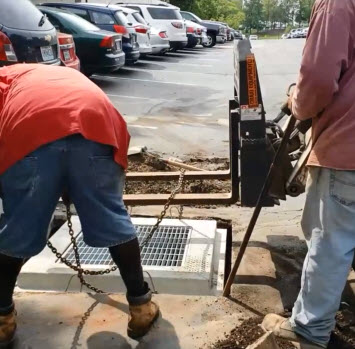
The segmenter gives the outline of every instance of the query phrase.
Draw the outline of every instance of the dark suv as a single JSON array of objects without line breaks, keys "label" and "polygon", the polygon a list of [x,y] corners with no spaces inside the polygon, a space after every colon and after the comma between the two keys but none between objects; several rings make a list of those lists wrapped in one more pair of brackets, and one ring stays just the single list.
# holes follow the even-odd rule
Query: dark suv
[{"label": "dark suv", "polygon": [[60,65],[61,63],[58,53],[57,33],[54,27],[38,9],[28,0],[1,0],[0,19],[0,66],[22,62],[31,63],[42,63]]},{"label": "dark suv", "polygon": [[218,22],[203,20],[201,19],[196,15],[190,12],[182,11],[181,10],[181,15],[185,20],[189,20],[201,25],[207,28],[207,32],[208,42],[203,45],[203,46],[208,47],[212,47],[216,45],[216,43],[223,43],[226,41],[227,35],[227,30],[226,26]]},{"label": "dark suv", "polygon": [[72,4],[66,3],[46,3],[45,6],[55,7],[69,11],[87,20],[101,29],[121,34],[122,36],[123,50],[126,56],[126,63],[135,63],[139,58],[140,54],[136,31],[132,24],[129,23],[124,13],[117,6],[100,4],[82,3]]}]

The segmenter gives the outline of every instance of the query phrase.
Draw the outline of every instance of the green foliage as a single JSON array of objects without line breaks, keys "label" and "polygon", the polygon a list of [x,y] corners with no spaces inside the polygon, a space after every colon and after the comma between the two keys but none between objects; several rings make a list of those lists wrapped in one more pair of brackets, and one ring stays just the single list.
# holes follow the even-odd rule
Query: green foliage
[{"label": "green foliage", "polygon": [[244,22],[245,16],[242,7],[242,0],[170,0],[170,3],[181,8],[183,10],[192,12],[203,19],[213,20],[225,22],[229,24],[232,28],[237,28]]},{"label": "green foliage", "polygon": [[263,28],[263,23],[262,23],[264,15],[263,11],[263,7],[262,0],[246,0],[244,4],[245,21],[244,22],[245,29],[249,32],[253,29],[259,30]]},{"label": "green foliage", "polygon": [[170,0],[169,2],[179,7],[183,10],[192,12],[203,19],[208,19],[220,21],[228,23],[232,27],[237,29],[242,25],[249,33],[253,30],[260,30],[266,27],[273,29],[277,23],[281,23],[285,25],[293,27],[308,23],[313,5],[316,0],[244,0],[244,5],[242,0]]}]

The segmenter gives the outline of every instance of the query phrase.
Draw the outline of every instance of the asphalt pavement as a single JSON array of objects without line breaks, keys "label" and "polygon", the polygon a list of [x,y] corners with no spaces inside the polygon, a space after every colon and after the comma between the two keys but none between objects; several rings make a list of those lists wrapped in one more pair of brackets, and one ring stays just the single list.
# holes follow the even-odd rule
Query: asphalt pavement
[{"label": "asphalt pavement", "polygon": [[[131,146],[145,146],[151,150],[183,158],[191,155],[228,157],[228,102],[233,96],[233,42],[208,49],[200,47],[175,53],[169,53],[165,56],[148,56],[132,66],[125,67],[117,72],[109,75],[95,75],[91,78],[103,89],[127,121],[132,138]],[[296,80],[299,67],[304,40],[261,40],[252,42],[253,50],[256,54],[265,106],[270,119],[276,115],[285,97],[286,86]]]}]

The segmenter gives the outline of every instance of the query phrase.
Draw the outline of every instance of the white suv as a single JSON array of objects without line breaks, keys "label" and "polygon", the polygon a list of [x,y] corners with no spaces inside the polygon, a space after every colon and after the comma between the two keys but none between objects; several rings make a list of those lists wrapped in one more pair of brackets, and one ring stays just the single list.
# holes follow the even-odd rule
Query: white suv
[{"label": "white suv", "polygon": [[149,1],[143,4],[138,1],[130,1],[124,0],[117,3],[123,7],[127,7],[139,11],[142,16],[146,21],[148,25],[160,28],[164,28],[166,30],[170,43],[171,50],[183,49],[187,44],[186,25],[180,13],[179,8],[162,2],[160,5],[147,4]]}]

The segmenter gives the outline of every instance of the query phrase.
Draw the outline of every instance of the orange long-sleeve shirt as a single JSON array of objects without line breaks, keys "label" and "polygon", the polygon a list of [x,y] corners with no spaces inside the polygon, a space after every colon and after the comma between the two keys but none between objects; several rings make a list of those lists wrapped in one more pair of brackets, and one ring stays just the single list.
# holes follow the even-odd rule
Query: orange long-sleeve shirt
[{"label": "orange long-sleeve shirt", "polygon": [[39,147],[45,144],[73,134],[79,133],[89,140],[113,146],[115,161],[125,168],[127,167],[127,154],[130,138],[125,121],[101,89],[79,72],[69,68],[48,66],[37,64],[18,64],[0,69],[0,174],[16,162]]},{"label": "orange long-sleeve shirt", "polygon": [[325,167],[342,170],[355,170],[355,0],[316,0],[312,15],[309,32],[303,55],[300,74],[293,100],[293,113],[298,119],[305,120],[313,117],[313,148],[307,165]]}]

